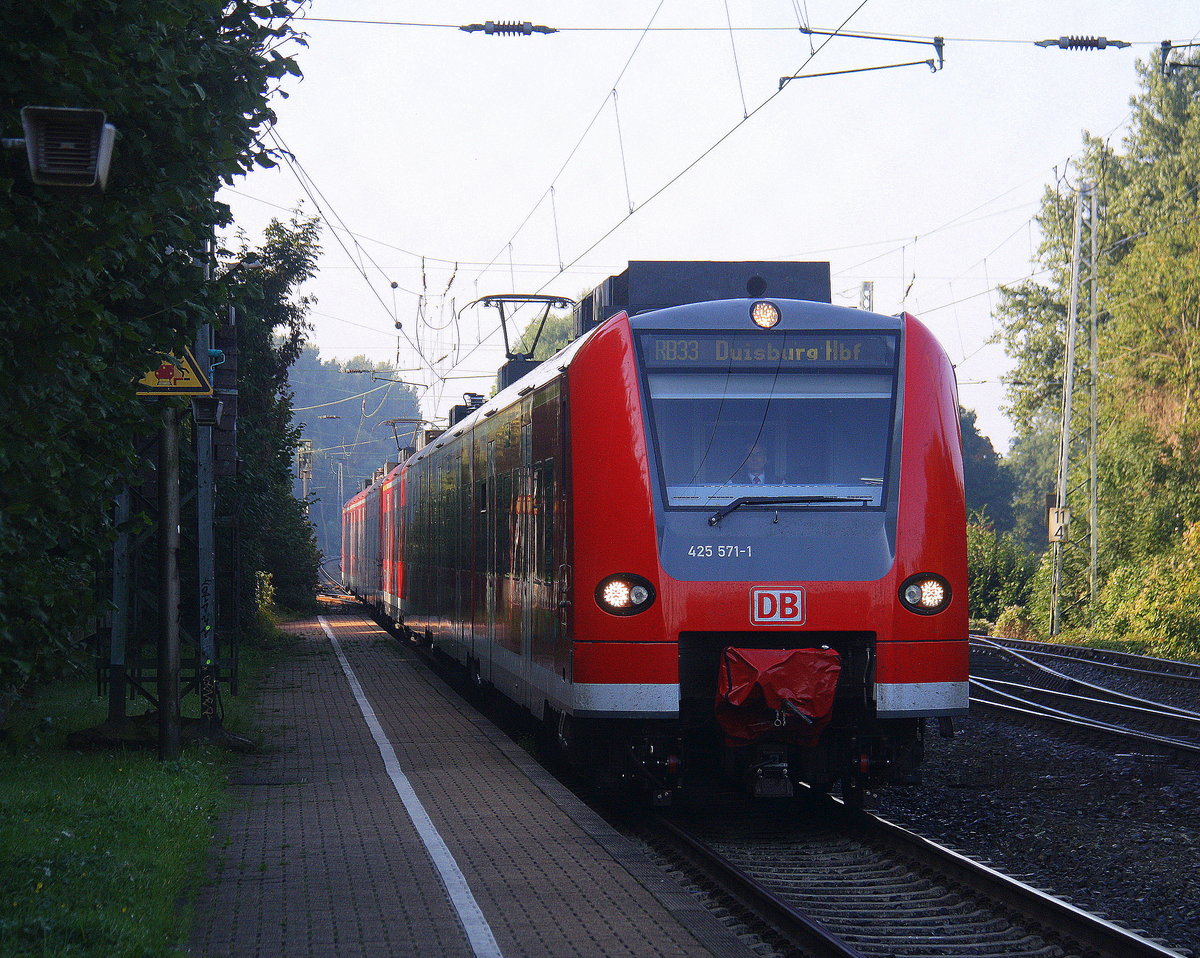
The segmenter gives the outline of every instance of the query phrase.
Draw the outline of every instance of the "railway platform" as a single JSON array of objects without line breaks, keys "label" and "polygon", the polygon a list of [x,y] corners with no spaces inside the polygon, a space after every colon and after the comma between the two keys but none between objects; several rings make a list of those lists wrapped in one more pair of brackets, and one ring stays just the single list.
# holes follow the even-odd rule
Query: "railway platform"
[{"label": "railway platform", "polygon": [[240,758],[233,776],[233,801],[218,823],[207,880],[195,897],[190,953],[205,958],[329,956],[530,956],[751,956],[746,945],[651,863],[640,849],[611,828],[438,678],[420,658],[371,621],[356,604],[331,602],[320,618],[291,625],[296,647],[266,680],[259,701],[260,728],[268,744],[260,753]]}]

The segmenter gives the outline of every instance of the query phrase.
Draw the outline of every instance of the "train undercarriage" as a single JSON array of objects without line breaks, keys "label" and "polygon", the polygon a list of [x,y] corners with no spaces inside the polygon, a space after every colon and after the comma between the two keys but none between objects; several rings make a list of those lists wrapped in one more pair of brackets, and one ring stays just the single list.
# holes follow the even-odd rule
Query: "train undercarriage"
[{"label": "train undercarriage", "polygon": [[[731,782],[756,798],[787,798],[809,790],[840,793],[847,805],[861,806],[866,790],[891,784],[919,784],[927,724],[926,718],[880,719],[874,716],[869,689],[875,637],[869,633],[800,633],[765,635],[761,633],[686,633],[680,637],[680,713],[678,719],[577,718],[546,707],[539,734],[541,751],[556,754],[605,794],[638,798],[657,806],[671,805],[680,791],[718,779]],[[715,715],[720,655],[731,641],[766,649],[819,648],[836,650],[841,664],[831,717],[814,744],[804,745],[778,740],[769,734],[750,744],[731,744]],[[427,636],[399,626],[397,630],[416,645],[430,646]],[[467,676],[478,690],[488,687],[468,663]],[[938,729],[945,738],[954,735],[951,719],[940,719]]]},{"label": "train undercarriage", "polygon": [[862,716],[836,716],[813,747],[766,740],[751,744],[730,746],[712,718],[711,702],[707,720],[697,714],[661,721],[575,719],[556,713],[547,715],[548,738],[570,765],[605,791],[619,793],[636,792],[654,805],[670,805],[679,791],[720,778],[734,783],[756,798],[786,798],[808,789],[830,792],[839,785],[845,802],[861,806],[865,790],[887,784],[918,782],[924,751],[925,719],[872,720]]}]

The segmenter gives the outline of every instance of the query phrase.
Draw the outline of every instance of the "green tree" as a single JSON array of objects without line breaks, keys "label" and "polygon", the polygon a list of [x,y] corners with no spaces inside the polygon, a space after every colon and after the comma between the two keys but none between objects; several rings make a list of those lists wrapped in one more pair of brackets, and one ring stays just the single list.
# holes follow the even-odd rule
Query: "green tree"
[{"label": "green tree", "polygon": [[[1200,519],[1200,280],[1196,268],[1200,252],[1200,71],[1187,69],[1164,76],[1156,64],[1139,64],[1139,89],[1132,100],[1133,122],[1121,150],[1087,137],[1077,179],[1098,183],[1100,206],[1099,420],[1098,455],[1100,487],[1100,572],[1114,583],[1137,581],[1139,571],[1178,554],[1185,530]],[[1058,188],[1047,191],[1039,218],[1045,237],[1040,254],[1047,278],[1044,283],[1027,282],[1005,291],[999,312],[1003,342],[1016,363],[1008,377],[1009,403],[1017,434],[1010,460],[1017,478],[1017,531],[1028,543],[1035,531],[1024,523],[1053,484],[1051,437],[1056,446],[1062,398],[1063,339],[1069,284],[1072,194]],[[1135,629],[1132,617],[1108,616],[1108,622]],[[1068,582],[1067,594],[1080,595],[1080,582]],[[1039,593],[1032,605],[1040,609],[1047,601]]]},{"label": "green tree", "polygon": [[1111,634],[1146,643],[1160,654],[1182,657],[1200,655],[1200,522],[1187,527],[1170,548],[1135,565],[1131,564],[1120,567],[1110,576],[1102,592],[1096,613],[1096,625]]},{"label": "green tree", "polygon": [[0,445],[0,695],[55,667],[84,632],[96,609],[91,581],[111,531],[105,506],[136,468],[135,439],[153,425],[154,412],[136,397],[134,385],[161,351],[172,351],[191,341],[196,329],[225,302],[223,286],[205,282],[196,258],[230,211],[214,199],[217,188],[257,164],[273,165],[258,139],[273,117],[268,103],[284,75],[298,73],[296,64],[277,49],[294,37],[286,22],[295,5],[201,0],[46,0],[0,7],[0,126],[5,136],[19,136],[19,108],[34,104],[102,107],[118,131],[108,191],[102,195],[58,192],[30,183],[22,151],[0,150],[0,404],[4,410]]},{"label": "green tree", "polygon": [[1027,550],[1038,552],[1047,549],[1047,495],[1054,493],[1057,472],[1061,415],[1051,410],[1045,410],[1032,419],[1014,440],[1005,462],[1013,482],[1013,519],[1012,530],[1017,539]]},{"label": "green tree", "polygon": [[244,466],[237,476],[219,485],[223,513],[239,515],[242,556],[241,607],[250,611],[257,575],[270,574],[278,602],[290,608],[303,608],[312,602],[317,587],[319,556],[313,532],[302,502],[293,495],[292,464],[301,433],[294,421],[289,371],[301,353],[309,326],[306,317],[312,301],[295,295],[298,287],[314,275],[319,254],[317,218],[293,219],[286,224],[274,219],[264,232],[264,243],[255,254],[258,264],[235,274],[240,278],[236,291],[239,299],[238,342],[239,357],[238,452]]},{"label": "green tree", "polygon": [[402,382],[403,373],[387,362],[373,362],[360,355],[347,361],[321,360],[319,350],[310,345],[303,349],[290,373],[297,423],[304,437],[313,443],[313,480],[310,488],[311,512],[321,551],[329,559],[340,555],[340,519],[342,502],[358,492],[379,467],[401,459],[400,448],[417,445],[416,438],[422,426],[420,409],[414,388]]},{"label": "green tree", "polygon": [[1013,523],[1012,500],[1015,487],[1008,466],[996,452],[990,440],[978,431],[975,412],[960,406],[959,412],[967,506],[969,512],[986,515],[992,524],[1002,530],[1011,530]]},{"label": "green tree", "polygon": [[539,319],[531,320],[522,333],[515,351],[523,354],[533,348],[535,360],[544,360],[550,357],[570,343],[573,337],[573,316],[569,313],[550,313],[543,327]]}]

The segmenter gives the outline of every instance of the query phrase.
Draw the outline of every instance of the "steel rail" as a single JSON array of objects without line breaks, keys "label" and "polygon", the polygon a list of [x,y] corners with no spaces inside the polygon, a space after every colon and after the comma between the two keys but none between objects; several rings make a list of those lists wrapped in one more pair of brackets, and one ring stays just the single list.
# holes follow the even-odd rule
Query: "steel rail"
[{"label": "steel rail", "polygon": [[862,811],[861,816],[872,823],[872,827],[914,856],[955,881],[993,901],[998,901],[1039,926],[1048,933],[1065,936],[1091,950],[1100,958],[1180,958],[1180,953],[1088,912],[1072,904],[927,839],[902,827]]},{"label": "steel rail", "polygon": [[1193,674],[1186,671],[1158,670],[1125,665],[1090,656],[1074,655],[1030,649],[1025,649],[1025,655],[1085,665],[1152,679],[1159,679],[1173,682],[1200,683],[1200,672]]},{"label": "steel rail", "polygon": [[[946,887],[982,899],[1005,914],[1010,914],[1024,927],[1073,954],[1085,954],[1092,958],[1180,958],[1180,953],[979,862],[871,813],[847,809],[835,799],[827,798],[821,803],[833,828],[838,821],[856,841],[866,840],[884,848],[882,854]],[[654,823],[669,834],[677,852],[731,896],[741,902],[801,948],[809,948],[822,955],[860,956],[879,953],[878,947],[894,948],[881,939],[866,953],[846,943],[820,921],[796,908],[689,831],[660,816]],[[903,954],[904,941],[897,939],[894,954]],[[907,943],[920,950],[921,944]]]},{"label": "steel rail", "polygon": [[1157,679],[1189,683],[1200,682],[1200,663],[1195,663],[1149,656],[1116,650],[1100,649],[973,634],[972,641],[979,640],[1005,648],[1021,651],[1028,655],[1077,662],[1117,671],[1122,671]]},{"label": "steel rail", "polygon": [[[1080,707],[1092,707],[1148,721],[1194,730],[1200,730],[1200,717],[1169,710],[1153,708],[1086,696],[1030,684],[977,676],[972,676],[970,681],[979,687],[999,695],[1010,695],[1017,699],[1024,695],[1050,699],[1070,704],[1075,703]],[[1034,702],[1030,699],[1023,700],[1052,709],[1053,707],[1043,702]]]},{"label": "steel rail", "polygon": [[1106,699],[1112,702],[1119,702],[1173,713],[1183,718],[1200,720],[1200,713],[1111,689],[1066,674],[1034,661],[1019,651],[998,644],[989,640],[977,638],[976,641],[984,652],[999,653],[1023,664],[1054,681],[1088,690],[1098,699]]},{"label": "steel rail", "polygon": [[716,851],[675,824],[659,816],[655,823],[669,833],[676,844],[676,849],[691,863],[717,884],[727,894],[744,903],[763,920],[802,949],[812,949],[831,958],[868,958],[864,953],[848,945],[814,919],[783,900]]},{"label": "steel rail", "polygon": [[[971,699],[972,707],[981,706],[1020,717],[1067,726],[1082,731],[1131,740],[1145,746],[1153,746],[1167,751],[1169,756],[1177,759],[1185,756],[1194,760],[1200,759],[1200,746],[1186,741],[1131,729],[1078,716],[1025,700],[998,690],[989,690],[994,694],[1013,701],[1001,702],[973,695]],[[979,680],[972,679],[975,685]]]}]

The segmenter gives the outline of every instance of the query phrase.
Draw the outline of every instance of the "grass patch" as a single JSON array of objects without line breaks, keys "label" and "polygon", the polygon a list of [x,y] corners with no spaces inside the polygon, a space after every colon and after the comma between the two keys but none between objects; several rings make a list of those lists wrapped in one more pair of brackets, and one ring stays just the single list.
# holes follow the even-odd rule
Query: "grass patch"
[{"label": "grass patch", "polygon": [[211,836],[211,823],[223,796],[226,757],[210,748],[190,748],[178,762],[162,763],[149,750],[83,754],[66,750],[61,743],[67,731],[96,723],[105,711],[89,681],[55,685],[15,717],[0,762],[0,953],[9,956],[137,956],[178,954],[182,938],[179,899],[186,887],[200,876]]},{"label": "grass patch", "polygon": [[[94,726],[104,720],[108,703],[97,696],[94,681],[79,679],[48,686],[12,710],[0,750],[0,956],[51,958],[142,958],[181,955],[192,918],[185,903],[202,878],[214,820],[224,803],[231,754],[212,746],[187,744],[179,761],[160,763],[154,750],[70,751],[64,744],[67,733]],[[252,727],[258,675],[287,647],[289,638],[272,630],[270,636],[256,636],[242,655],[243,691],[235,699],[224,690],[226,728],[243,733]],[[184,704],[195,706],[194,694]]]}]

